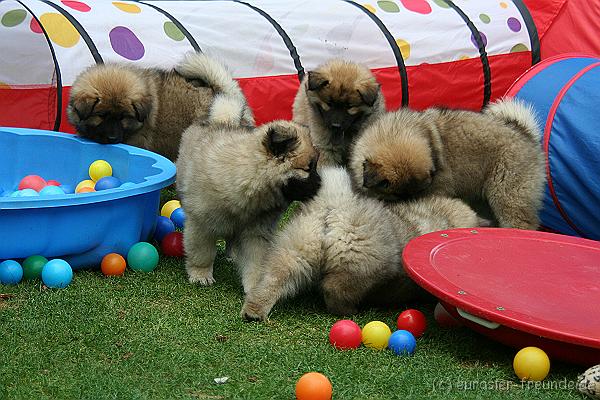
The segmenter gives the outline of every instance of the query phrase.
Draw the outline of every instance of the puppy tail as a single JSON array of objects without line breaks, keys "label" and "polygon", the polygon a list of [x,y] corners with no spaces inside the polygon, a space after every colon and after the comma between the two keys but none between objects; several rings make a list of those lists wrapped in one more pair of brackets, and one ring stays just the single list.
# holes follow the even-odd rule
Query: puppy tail
[{"label": "puppy tail", "polygon": [[212,123],[216,123],[239,126],[241,124],[250,126],[254,126],[254,120],[252,112],[248,106],[245,97],[238,84],[223,64],[211,57],[205,54],[192,52],[187,54],[182,62],[175,67],[175,71],[187,79],[194,79],[203,81],[216,93],[210,111],[208,120]]},{"label": "puppy tail", "polygon": [[505,98],[489,105],[484,109],[484,113],[494,116],[498,118],[508,125],[516,129],[526,136],[531,138],[534,142],[539,143],[542,136],[542,132],[535,111],[532,106],[521,100]]}]

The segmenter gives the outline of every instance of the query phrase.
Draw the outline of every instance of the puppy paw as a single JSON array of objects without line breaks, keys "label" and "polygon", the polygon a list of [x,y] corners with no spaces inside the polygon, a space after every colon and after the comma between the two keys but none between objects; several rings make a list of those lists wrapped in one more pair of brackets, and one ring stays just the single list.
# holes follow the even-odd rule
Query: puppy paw
[{"label": "puppy paw", "polygon": [[198,269],[188,269],[188,279],[190,283],[194,284],[198,284],[203,286],[207,286],[211,285],[216,282],[212,275],[211,271],[202,270]]},{"label": "puppy paw", "polygon": [[241,314],[242,319],[247,322],[256,321],[265,321],[267,318],[267,313],[258,306],[254,304],[245,303],[242,309]]}]

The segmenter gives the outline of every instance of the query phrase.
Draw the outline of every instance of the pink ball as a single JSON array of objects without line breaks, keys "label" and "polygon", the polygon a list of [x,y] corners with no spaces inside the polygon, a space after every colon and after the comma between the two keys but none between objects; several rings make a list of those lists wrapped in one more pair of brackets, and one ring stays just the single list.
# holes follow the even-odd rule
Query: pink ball
[{"label": "pink ball", "polygon": [[38,192],[46,186],[47,186],[47,182],[44,179],[37,175],[28,175],[21,180],[18,187],[19,190],[30,188]]},{"label": "pink ball", "polygon": [[61,186],[61,183],[55,180],[48,180],[47,182],[47,186]]},{"label": "pink ball", "polygon": [[330,330],[329,337],[330,342],[337,350],[355,349],[360,346],[362,338],[362,332],[360,326],[351,320],[340,320],[333,324]]}]

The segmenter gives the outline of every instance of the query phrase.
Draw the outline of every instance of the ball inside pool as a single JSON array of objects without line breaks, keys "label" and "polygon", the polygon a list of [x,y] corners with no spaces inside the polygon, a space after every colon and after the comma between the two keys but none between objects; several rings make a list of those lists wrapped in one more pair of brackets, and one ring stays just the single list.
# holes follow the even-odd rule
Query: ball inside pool
[{"label": "ball inside pool", "polygon": [[86,188],[91,188],[93,189],[95,185],[95,182],[92,180],[84,180],[80,182],[79,182],[76,187],[75,189],[75,193],[80,193],[83,188],[88,187]]},{"label": "ball inside pool", "polygon": [[398,355],[410,355],[414,353],[416,346],[416,342],[415,338],[412,333],[406,330],[397,330],[389,337],[388,348]]},{"label": "ball inside pool", "polygon": [[180,201],[176,200],[171,200],[167,202],[166,202],[161,209],[161,216],[166,216],[164,217],[170,218],[173,211],[178,208],[181,208],[181,204]]},{"label": "ball inside pool", "polygon": [[360,346],[362,339],[362,332],[360,326],[352,320],[341,320],[334,323],[331,328],[329,334],[329,341],[337,350],[355,349]]},{"label": "ball inside pool", "polygon": [[48,287],[53,288],[64,288],[70,284],[73,276],[73,272],[71,266],[65,261],[61,259],[54,259],[47,262],[44,266],[41,274],[43,283]]},{"label": "ball inside pool", "polygon": [[96,183],[94,187],[96,191],[111,189],[119,187],[121,185],[121,181],[117,178],[112,176],[108,176],[106,177],[100,178]]},{"label": "ball inside pool", "polygon": [[34,255],[26,258],[23,262],[23,269],[24,279],[29,280],[37,279],[41,277],[41,275],[44,265],[49,261],[45,257],[38,255]]},{"label": "ball inside pool", "polygon": [[61,183],[55,180],[48,180],[47,183],[48,186],[61,186]]},{"label": "ball inside pool", "polygon": [[182,207],[175,209],[171,214],[170,218],[173,222],[177,228],[181,229],[184,227],[185,219],[185,213]]},{"label": "ball inside pool", "polygon": [[332,390],[333,392],[332,384],[326,376],[317,372],[310,372],[305,374],[297,381],[295,389],[297,400],[330,400],[332,397]]},{"label": "ball inside pool", "polygon": [[20,192],[18,196],[16,197],[35,197],[41,195],[36,190],[28,188],[26,188],[19,191]]},{"label": "ball inside pool", "polygon": [[61,187],[57,186],[45,186],[39,193],[40,196],[59,195],[65,194],[65,193]]},{"label": "ball inside pool", "polygon": [[164,237],[168,234],[175,231],[175,226],[171,219],[163,216],[158,216],[157,218],[155,231],[154,233],[154,237],[160,244]]},{"label": "ball inside pool", "polygon": [[65,194],[73,194],[75,189],[74,189],[73,185],[65,184],[61,185],[60,184],[60,188],[64,191]]},{"label": "ball inside pool", "polygon": [[184,253],[183,235],[182,232],[171,232],[164,237],[161,243],[161,248],[164,254],[168,256],[175,257],[183,257]]},{"label": "ball inside pool", "polygon": [[112,167],[107,161],[103,160],[95,160],[90,166],[88,171],[91,179],[96,182],[102,178],[108,176],[112,176]]},{"label": "ball inside pool", "polygon": [[114,253],[109,253],[102,258],[101,265],[101,270],[104,275],[109,276],[118,276],[122,275],[125,271],[126,267],[126,262],[124,258],[120,254]]},{"label": "ball inside pool", "polygon": [[398,316],[397,321],[397,330],[405,330],[411,332],[416,339],[422,336],[426,329],[426,324],[427,324],[425,315],[421,312],[417,310],[413,309],[409,309],[404,311]]},{"label": "ball inside pool", "polygon": [[550,361],[546,353],[542,349],[535,347],[525,347],[517,353],[513,361],[513,366],[515,373],[521,380],[534,381],[542,381],[548,375],[550,368]]},{"label": "ball inside pool", "polygon": [[127,256],[127,263],[132,270],[147,272],[153,271],[157,266],[159,258],[158,252],[152,244],[145,242],[138,242],[129,249]]},{"label": "ball inside pool", "polygon": [[391,334],[391,331],[388,325],[380,321],[371,321],[364,326],[362,330],[362,341],[365,346],[374,349],[381,350],[387,347],[389,338]]},{"label": "ball inside pool", "polygon": [[44,179],[37,175],[26,175],[20,182],[18,186],[18,190],[27,189],[32,189],[38,192],[48,184]]},{"label": "ball inside pool", "polygon": [[7,285],[13,285],[18,284],[21,280],[23,276],[23,270],[21,266],[17,261],[11,260],[7,260],[0,263],[0,284]]}]

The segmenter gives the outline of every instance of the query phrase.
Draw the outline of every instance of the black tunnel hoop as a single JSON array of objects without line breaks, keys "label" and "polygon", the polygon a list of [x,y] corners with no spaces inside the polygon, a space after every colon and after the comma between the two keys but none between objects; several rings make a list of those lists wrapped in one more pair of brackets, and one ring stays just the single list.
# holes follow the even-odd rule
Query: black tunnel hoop
[{"label": "black tunnel hoop", "polygon": [[189,42],[193,49],[197,52],[202,52],[202,51],[195,39],[190,33],[183,25],[183,24],[167,11],[157,6],[150,3],[139,0],[132,0],[138,3],[148,6],[154,9],[158,12],[166,16],[183,34]]},{"label": "black tunnel hoop", "polygon": [[280,25],[277,21],[276,21],[267,13],[263,10],[255,6],[243,1],[237,0],[232,0],[233,2],[244,5],[250,8],[258,13],[266,19],[275,29],[281,37],[291,56],[298,74],[299,81],[303,81],[302,80],[305,74],[305,71],[301,63],[299,54],[290,37]]},{"label": "black tunnel hoop", "polygon": [[408,106],[409,102],[408,77],[403,57],[400,49],[392,34],[381,20],[373,13],[365,7],[351,0],[341,0],[360,9],[369,16],[382,32],[392,49],[396,62],[401,81],[402,99],[401,106],[404,107]]},{"label": "black tunnel hoop", "polygon": [[531,14],[528,9],[525,5],[522,0],[512,0],[515,5],[519,11],[524,21],[527,28],[530,39],[532,60],[532,65],[538,64],[541,60],[540,46],[540,42],[538,33],[537,28],[535,24]]},{"label": "black tunnel hoop", "polygon": [[42,2],[54,8],[66,18],[79,33],[83,39],[91,53],[92,56],[97,64],[103,64],[104,62],[97,48],[88,34],[80,23],[69,13],[61,7],[47,0],[39,0]]},{"label": "black tunnel hoop", "polygon": [[489,103],[491,96],[491,73],[489,61],[485,47],[485,44],[482,39],[478,29],[464,12],[450,0],[443,0],[447,5],[459,14],[470,30],[477,44],[481,62],[482,64],[484,80],[484,88],[482,109]]},{"label": "black tunnel hoop", "polygon": [[60,127],[62,118],[62,92],[63,94],[62,76],[59,63],[52,43],[46,30],[43,26],[38,18],[29,7],[24,4],[21,0],[16,1],[27,10],[32,16],[40,27],[49,47],[53,61],[56,74],[57,95],[56,104],[56,113],[53,130],[58,131]]}]

